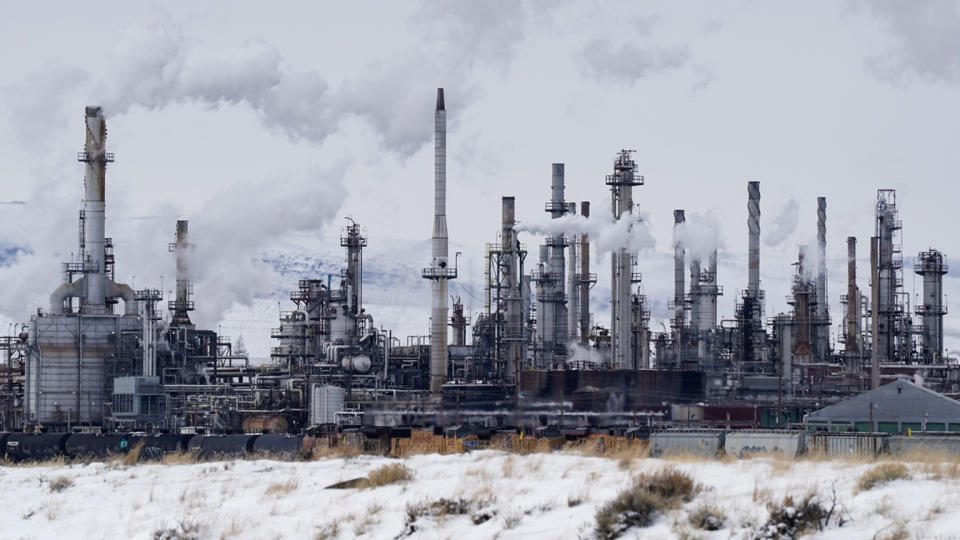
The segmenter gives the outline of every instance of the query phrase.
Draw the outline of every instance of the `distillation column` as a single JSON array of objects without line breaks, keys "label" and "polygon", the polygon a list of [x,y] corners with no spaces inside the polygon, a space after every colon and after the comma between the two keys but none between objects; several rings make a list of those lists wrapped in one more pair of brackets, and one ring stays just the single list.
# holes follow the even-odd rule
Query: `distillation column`
[{"label": "distillation column", "polygon": [[[567,313],[566,296],[563,291],[566,282],[565,275],[565,257],[564,250],[567,245],[567,239],[562,233],[547,239],[549,249],[549,265],[553,286],[553,295],[550,299],[554,304],[553,320],[547,324],[553,324],[554,328],[553,332],[555,356],[565,356],[566,346],[568,340]],[[568,207],[564,199],[565,168],[563,163],[553,163],[552,167],[551,198],[546,209],[554,220],[566,215]]]},{"label": "distillation column", "polygon": [[505,350],[505,368],[504,378],[509,383],[516,382],[525,355],[521,290],[517,269],[519,248],[514,229],[515,221],[515,197],[502,197],[502,227],[501,231],[502,269],[503,286],[506,290],[506,327],[504,332]]},{"label": "distillation column", "polygon": [[685,303],[685,249],[681,239],[681,233],[685,220],[685,210],[675,208],[674,213],[673,245],[674,249],[674,297],[673,344],[674,367],[680,368],[683,358],[683,340],[685,319],[684,315]]},{"label": "distillation column", "polygon": [[[590,312],[589,293],[590,289],[595,282],[595,276],[591,278],[590,269],[590,251],[589,236],[585,233],[580,236],[580,273],[578,277],[580,298],[579,303],[580,344],[585,346],[589,345],[590,327]],[[584,218],[588,218],[590,214],[590,203],[584,200],[581,204],[581,214]]]},{"label": "distillation column", "polygon": [[915,266],[915,272],[922,277],[922,305],[916,306],[916,313],[922,316],[923,336],[923,358],[926,363],[938,363],[942,360],[943,344],[943,318],[947,311],[942,301],[942,279],[948,270],[944,255],[936,250],[932,249],[928,251],[919,253]]},{"label": "distillation column", "polygon": [[847,373],[855,373],[859,367],[860,335],[860,315],[859,311],[860,301],[860,294],[856,282],[856,237],[847,237],[848,265],[848,283],[846,299],[846,320],[844,341],[845,345],[844,350],[846,361],[845,365]]},{"label": "distillation column", "polygon": [[[633,270],[633,254],[621,247],[611,253],[611,323],[612,363],[614,368],[624,369],[631,365],[633,356],[631,348],[632,294],[631,287],[633,283],[639,282],[639,275],[635,276]],[[643,185],[643,177],[636,173],[636,165],[630,156],[631,151],[621,150],[614,162],[614,173],[606,176],[606,183],[611,189],[611,206],[614,219],[632,219],[633,205],[632,190],[634,186]]]},{"label": "distillation column", "polygon": [[818,252],[816,284],[816,342],[814,351],[820,361],[827,361],[829,354],[829,313],[827,301],[826,242],[826,197],[817,197],[817,240]]},{"label": "distillation column", "polygon": [[876,208],[876,233],[878,240],[877,252],[878,282],[877,331],[873,337],[874,343],[880,363],[896,361],[896,346],[897,322],[901,315],[896,296],[902,263],[899,248],[895,242],[894,234],[900,228],[895,203],[895,192],[891,190],[878,190],[878,198]]}]

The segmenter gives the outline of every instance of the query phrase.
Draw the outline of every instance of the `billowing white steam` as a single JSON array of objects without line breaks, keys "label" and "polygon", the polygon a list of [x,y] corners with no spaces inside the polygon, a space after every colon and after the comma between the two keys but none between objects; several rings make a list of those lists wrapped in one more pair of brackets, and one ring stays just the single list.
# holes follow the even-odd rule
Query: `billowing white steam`
[{"label": "billowing white steam", "polygon": [[594,212],[588,217],[575,214],[569,214],[556,219],[544,219],[527,223],[521,222],[514,228],[519,232],[526,232],[545,236],[562,235],[570,236],[588,234],[591,242],[598,255],[624,248],[633,253],[654,248],[655,242],[647,222],[647,214],[627,214],[618,220],[613,219],[608,200],[594,206]]},{"label": "billowing white steam", "polygon": [[761,236],[765,245],[770,246],[775,246],[779,245],[789,238],[797,228],[799,221],[799,203],[794,199],[790,199],[781,209],[772,222],[771,226],[766,230],[762,230]]},{"label": "billowing white steam", "polygon": [[678,239],[683,246],[688,257],[706,262],[714,251],[723,247],[723,243],[718,219],[715,211],[711,210],[705,213],[687,212],[685,222],[680,224],[677,229]]}]

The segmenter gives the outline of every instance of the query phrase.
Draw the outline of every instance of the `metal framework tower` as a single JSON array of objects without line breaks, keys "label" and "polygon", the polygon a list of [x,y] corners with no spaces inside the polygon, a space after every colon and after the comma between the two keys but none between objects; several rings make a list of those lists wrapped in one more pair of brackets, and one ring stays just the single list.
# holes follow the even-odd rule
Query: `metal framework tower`
[{"label": "metal framework tower", "polygon": [[[614,368],[626,368],[630,366],[633,353],[631,349],[632,335],[631,329],[632,319],[631,306],[632,284],[640,282],[640,275],[634,271],[634,254],[628,252],[626,248],[619,248],[611,254],[611,316],[612,362]],[[636,164],[631,157],[632,150],[621,150],[614,161],[614,172],[606,176],[605,182],[611,189],[611,207],[615,219],[631,219],[628,215],[633,213],[633,187],[643,185],[645,179],[636,172]]]}]

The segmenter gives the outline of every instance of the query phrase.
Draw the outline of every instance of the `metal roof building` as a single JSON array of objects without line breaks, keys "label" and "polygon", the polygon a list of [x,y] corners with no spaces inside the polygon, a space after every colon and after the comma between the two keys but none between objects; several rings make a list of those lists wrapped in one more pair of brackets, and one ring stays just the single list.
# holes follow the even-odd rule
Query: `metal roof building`
[{"label": "metal roof building", "polygon": [[911,431],[960,431],[960,402],[928,389],[906,378],[902,378],[839,403],[808,414],[805,419],[808,429],[815,430],[901,433]]}]

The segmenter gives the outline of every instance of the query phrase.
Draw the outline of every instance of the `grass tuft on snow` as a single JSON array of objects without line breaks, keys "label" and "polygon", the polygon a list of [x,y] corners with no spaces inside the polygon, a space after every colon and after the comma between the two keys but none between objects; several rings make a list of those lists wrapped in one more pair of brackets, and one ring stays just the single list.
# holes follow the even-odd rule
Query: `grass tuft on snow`
[{"label": "grass tuft on snow", "polygon": [[412,471],[404,465],[399,463],[395,463],[382,466],[370,472],[367,477],[367,482],[361,487],[368,488],[374,488],[410,480],[414,477]]},{"label": "grass tuft on snow", "polygon": [[863,492],[891,481],[908,478],[910,476],[907,467],[900,463],[882,463],[865,472],[859,479],[857,485],[858,491]]},{"label": "grass tuft on snow", "polygon": [[654,473],[647,473],[637,476],[629,487],[621,492],[612,500],[601,507],[596,515],[596,532],[598,537],[604,540],[617,538],[632,527],[645,527],[651,525],[657,514],[691,500],[698,490],[697,486],[689,475],[672,467],[668,467]]}]

